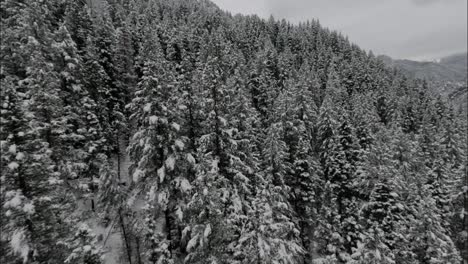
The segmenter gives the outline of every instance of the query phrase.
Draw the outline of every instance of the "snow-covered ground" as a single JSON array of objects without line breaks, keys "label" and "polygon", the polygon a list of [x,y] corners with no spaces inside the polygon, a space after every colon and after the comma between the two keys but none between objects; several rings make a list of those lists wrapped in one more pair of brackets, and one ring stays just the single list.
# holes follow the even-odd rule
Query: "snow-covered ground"
[{"label": "snow-covered ground", "polygon": [[[78,214],[91,214],[91,216],[87,222],[87,223],[97,237],[100,238],[99,243],[104,252],[104,264],[121,264],[126,263],[124,257],[125,250],[121,233],[119,220],[117,215],[111,216],[111,220],[106,226],[101,222],[97,213],[93,213],[91,209],[91,198],[78,201],[78,208],[76,212]],[[126,155],[126,150],[127,142],[122,138],[119,143],[120,153],[124,153],[121,156],[119,161],[117,155],[113,160],[113,164],[119,164],[119,168],[121,180],[127,182],[130,180],[128,171],[130,164],[130,159],[128,155]]]}]

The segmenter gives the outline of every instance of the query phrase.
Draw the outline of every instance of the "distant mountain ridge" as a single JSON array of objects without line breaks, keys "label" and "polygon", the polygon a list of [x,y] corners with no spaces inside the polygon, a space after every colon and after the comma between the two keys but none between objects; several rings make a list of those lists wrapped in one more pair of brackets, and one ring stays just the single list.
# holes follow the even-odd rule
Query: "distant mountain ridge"
[{"label": "distant mountain ridge", "polygon": [[467,79],[467,52],[451,55],[443,58],[438,62],[432,61],[414,61],[405,59],[401,60],[396,60],[384,55],[379,56],[380,59],[390,66],[398,68],[412,77],[435,81],[465,82]]},{"label": "distant mountain ridge", "polygon": [[460,53],[441,58],[438,62],[434,61],[414,61],[405,59],[401,60],[395,60],[388,56],[382,55],[377,58],[381,59],[388,66],[397,68],[410,77],[423,79],[427,80],[432,91],[447,98],[455,105],[460,107],[466,111],[468,108],[468,80],[467,74],[468,72],[467,60],[468,54],[466,53]]}]

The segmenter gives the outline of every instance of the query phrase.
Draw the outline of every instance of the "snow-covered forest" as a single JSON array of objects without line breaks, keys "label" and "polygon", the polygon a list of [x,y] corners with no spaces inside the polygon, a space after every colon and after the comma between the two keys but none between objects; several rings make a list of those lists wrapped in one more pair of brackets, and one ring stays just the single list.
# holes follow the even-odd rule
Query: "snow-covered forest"
[{"label": "snow-covered forest", "polygon": [[0,262],[16,264],[105,264],[123,263],[134,264],[290,264],[373,263],[392,264],[461,263],[468,260],[468,208],[466,115],[444,98],[430,91],[426,81],[407,77],[349,41],[345,36],[323,27],[315,20],[297,24],[254,16],[231,15],[205,0],[1,0],[1,130],[1,225]]}]

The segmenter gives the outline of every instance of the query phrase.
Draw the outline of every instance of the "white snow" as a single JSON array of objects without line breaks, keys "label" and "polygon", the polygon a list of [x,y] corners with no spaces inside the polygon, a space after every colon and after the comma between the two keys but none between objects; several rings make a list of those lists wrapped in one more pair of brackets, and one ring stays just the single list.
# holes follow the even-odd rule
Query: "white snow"
[{"label": "white snow", "polygon": [[41,196],[39,200],[42,201],[46,201],[49,202],[53,200],[51,198],[47,196],[43,196],[42,198]]},{"label": "white snow", "polygon": [[223,117],[219,117],[219,120],[223,126],[226,126],[227,124],[226,118],[225,120]]},{"label": "white snow", "polygon": [[90,153],[95,152],[93,151],[97,148],[95,146],[91,146],[90,148],[89,146],[88,152]]},{"label": "white snow", "polygon": [[8,151],[13,154],[17,153],[16,152],[16,148],[17,149],[15,144],[13,144],[9,146],[9,150]]},{"label": "white snow", "polygon": [[236,130],[237,129],[232,128],[230,129],[225,130],[226,134],[227,133],[229,137],[232,137],[234,133]]},{"label": "white snow", "polygon": [[219,169],[218,166],[219,161],[218,159],[214,159],[211,164],[211,173],[217,173]]},{"label": "white snow", "polygon": [[183,219],[183,212],[181,208],[179,207],[178,207],[175,214],[176,214],[179,220],[182,221]]},{"label": "white snow", "polygon": [[17,208],[22,202],[22,200],[24,197],[20,192],[16,191],[8,191],[5,195],[6,199],[8,199],[11,197],[12,197],[11,199],[4,203],[4,207],[7,208]]},{"label": "white snow", "polygon": [[35,207],[32,203],[28,203],[23,206],[23,211],[29,215],[31,215],[35,213]]},{"label": "white snow", "polygon": [[236,212],[240,212],[242,209],[242,203],[239,197],[237,196],[235,196],[232,201],[235,213]]},{"label": "white snow", "polygon": [[145,112],[149,112],[151,110],[152,104],[153,103],[148,103],[144,106],[143,111]]},{"label": "white snow", "polygon": [[204,231],[204,237],[207,238],[211,233],[211,224],[207,224]]},{"label": "white snow", "polygon": [[168,157],[165,162],[166,167],[171,171],[174,170],[175,164],[175,160],[174,155],[173,157],[172,155]]},{"label": "white snow", "polygon": [[187,248],[186,248],[189,253],[193,247],[194,248],[196,245],[198,239],[198,235],[197,235],[193,237],[192,237],[188,243],[187,246]]},{"label": "white snow", "polygon": [[381,260],[381,255],[379,249],[376,249],[375,252],[375,256],[377,260]]},{"label": "white snow", "polygon": [[172,127],[177,131],[181,130],[180,129],[180,125],[176,123],[172,123]]},{"label": "white snow", "polygon": [[92,248],[91,247],[90,245],[86,245],[83,247],[83,251],[86,252],[90,252]]},{"label": "white snow", "polygon": [[180,150],[183,150],[184,148],[184,144],[181,140],[177,140],[176,139],[175,144]]},{"label": "white snow", "polygon": [[165,177],[165,168],[164,166],[160,168],[157,171],[157,172],[159,179],[160,183],[162,183],[164,181]]},{"label": "white snow", "polygon": [[189,152],[186,156],[188,162],[192,164],[195,164],[196,162],[195,158],[194,158]]},{"label": "white snow", "polygon": [[159,193],[158,196],[157,202],[163,205],[167,204],[168,200],[168,194],[165,192],[163,191]]},{"label": "white snow", "polygon": [[180,184],[182,190],[184,191],[182,192],[186,192],[192,189],[192,187],[188,180],[187,179],[183,179],[181,182],[181,186]]},{"label": "white snow", "polygon": [[190,183],[187,179],[180,177],[179,176],[176,180],[177,184],[180,188],[183,191],[181,192],[186,192],[192,189],[192,187]]},{"label": "white snow", "polygon": [[140,178],[144,175],[144,172],[142,170],[138,169],[136,169],[133,174],[132,177],[132,178],[134,182],[138,182]]},{"label": "white snow", "polygon": [[15,230],[11,238],[10,245],[13,250],[14,254],[19,254],[22,258],[23,259],[23,263],[27,263],[28,259],[28,255],[30,250],[30,248],[26,241],[26,236],[24,230]]},{"label": "white snow", "polygon": [[155,199],[156,195],[156,187],[154,186],[153,185],[150,189],[149,193],[148,194],[149,201],[153,201]]},{"label": "white snow", "polygon": [[16,156],[16,160],[20,160],[24,159],[25,156],[23,152],[19,152]]},{"label": "white snow", "polygon": [[61,182],[58,178],[54,177],[49,177],[48,179],[48,183],[51,185],[58,184]]},{"label": "white snow", "polygon": [[128,207],[130,207],[131,208],[134,204],[136,198],[136,194],[132,195],[128,198],[126,203]]},{"label": "white snow", "polygon": [[89,185],[86,183],[80,183],[78,186],[79,189],[85,191],[89,190]]},{"label": "white snow", "polygon": [[158,117],[156,116],[150,116],[149,119],[149,123],[152,125],[156,125],[158,121]]},{"label": "white snow", "polygon": [[81,91],[81,86],[79,85],[74,84],[73,86],[72,84],[72,87],[73,91],[77,92]]},{"label": "white snow", "polygon": [[187,235],[190,230],[191,230],[190,226],[187,226],[183,229],[182,234],[182,238],[184,239]]}]

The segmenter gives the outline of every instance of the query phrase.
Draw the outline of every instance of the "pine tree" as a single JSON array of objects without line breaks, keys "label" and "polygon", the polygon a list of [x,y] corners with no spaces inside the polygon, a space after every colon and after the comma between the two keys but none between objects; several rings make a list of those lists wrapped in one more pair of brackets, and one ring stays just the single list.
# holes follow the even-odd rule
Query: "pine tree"
[{"label": "pine tree", "polygon": [[[151,244],[149,252],[149,260],[155,263],[170,263],[177,259],[178,237],[173,232],[178,228],[177,223],[182,221],[184,209],[183,195],[192,188],[183,174],[184,170],[184,163],[194,158],[189,155],[184,155],[185,140],[180,134],[179,117],[177,113],[178,101],[174,93],[178,93],[174,84],[175,79],[171,72],[171,64],[165,60],[159,45],[159,41],[152,30],[148,30],[148,39],[142,47],[142,53],[147,54],[143,70],[143,76],[135,93],[135,97],[129,107],[133,114],[131,118],[136,121],[138,128],[131,141],[129,148],[130,156],[133,162],[132,169],[133,182],[140,185],[138,192],[146,193],[152,198],[147,201],[149,210],[146,217],[150,226],[159,219],[165,219],[165,238],[158,237],[156,233],[148,234]],[[150,228],[149,232],[157,232],[154,228]],[[167,242],[162,243],[160,238]]]},{"label": "pine tree", "polygon": [[96,246],[97,242],[90,228],[86,224],[82,224],[78,229],[70,245],[73,249],[72,253],[68,256],[64,263],[81,263],[98,264],[102,263],[102,252],[100,248]]},{"label": "pine tree", "polygon": [[237,250],[242,263],[279,263],[283,262],[292,263],[299,263],[304,252],[299,239],[299,232],[292,218],[292,208],[288,201],[287,188],[284,184],[284,167],[281,165],[284,160],[285,150],[285,144],[280,140],[281,130],[280,124],[276,123],[271,126],[268,130],[268,136],[265,141],[263,153],[266,162],[264,171],[257,175],[255,195],[250,203],[246,221],[242,229]]},{"label": "pine tree", "polygon": [[62,91],[60,74],[54,67],[54,58],[58,55],[54,38],[54,22],[51,15],[57,3],[30,2],[22,9],[7,9],[11,12],[5,19],[13,26],[7,35],[7,47],[11,47],[20,41],[24,43],[18,55],[23,58],[16,62],[6,60],[7,64],[2,64],[2,71],[7,72],[9,77],[2,76],[2,86],[6,84],[6,90],[2,90],[2,95],[5,99],[2,112],[2,119],[5,119],[7,126],[2,135],[3,146],[11,154],[2,158],[2,167],[8,168],[2,174],[2,197],[3,207],[7,209],[5,228],[10,247],[8,254],[25,262],[30,261],[62,263],[68,250],[66,246],[59,245],[57,250],[51,250],[50,245],[67,239],[71,219],[67,215],[73,207],[72,198],[65,187],[66,175],[58,159],[61,147],[65,147],[61,135],[69,136],[66,132],[66,123],[63,118],[66,108],[60,97]]},{"label": "pine tree", "polygon": [[264,42],[263,48],[256,57],[255,67],[255,71],[249,83],[252,97],[253,104],[264,120],[269,120],[273,104],[279,92],[278,79],[277,60],[276,62],[277,53],[271,41],[267,39]]}]

